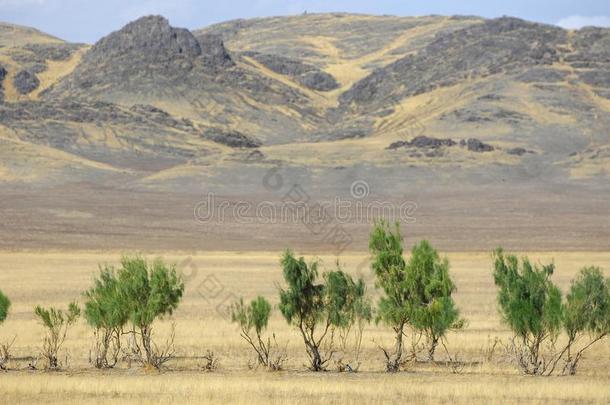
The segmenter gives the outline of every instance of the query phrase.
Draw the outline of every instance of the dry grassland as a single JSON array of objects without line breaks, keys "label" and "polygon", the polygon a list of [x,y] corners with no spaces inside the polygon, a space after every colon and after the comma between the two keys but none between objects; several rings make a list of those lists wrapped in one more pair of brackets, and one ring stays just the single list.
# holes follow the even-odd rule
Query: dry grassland
[{"label": "dry grassland", "polygon": [[[227,252],[154,254],[178,264],[187,280],[185,300],[172,319],[176,324],[176,347],[179,356],[161,373],[147,373],[135,366],[129,369],[125,364],[115,370],[97,371],[87,363],[93,335],[82,319],[70,333],[66,342],[67,368],[62,372],[27,371],[28,358],[37,354],[43,331],[35,320],[31,309],[38,304],[65,307],[70,300],[82,299],[80,294],[90,285],[98,264],[119,259],[120,252],[33,252],[6,252],[0,254],[0,288],[12,299],[13,305],[8,319],[0,328],[0,340],[9,340],[15,336],[13,370],[0,374],[0,403],[80,402],[193,403],[347,403],[439,402],[454,403],[556,403],[608,403],[610,399],[610,340],[603,341],[587,354],[576,377],[524,377],[508,362],[501,349],[497,349],[489,361],[485,354],[494,338],[506,339],[509,335],[498,316],[488,253],[450,253],[449,257],[458,289],[456,300],[468,324],[465,330],[448,336],[448,349],[466,364],[461,373],[455,374],[443,361],[447,356],[440,350],[437,364],[417,363],[406,371],[391,376],[383,372],[382,356],[376,344],[390,345],[392,337],[384,327],[372,325],[365,330],[363,363],[358,374],[331,372],[310,374],[303,366],[306,359],[302,343],[296,332],[287,326],[276,310],[269,328],[275,332],[280,343],[286,345],[289,359],[285,371],[273,373],[260,370],[250,370],[247,365],[253,358],[234,326],[224,318],[223,311],[227,303],[239,295],[249,299],[261,293],[277,304],[277,284],[281,282],[281,271],[278,264],[279,253],[237,253]],[[610,252],[584,253],[547,253],[529,253],[531,258],[545,262],[554,258],[557,268],[555,280],[565,292],[573,275],[584,265],[599,265],[608,272],[610,268]],[[365,276],[373,295],[372,281],[365,255],[348,253],[340,259],[353,274]],[[209,349],[220,357],[220,369],[207,374],[200,369],[201,357]],[[158,338],[164,341],[171,319],[157,324]],[[334,265],[334,257],[322,256],[323,268],[331,269]]]}]

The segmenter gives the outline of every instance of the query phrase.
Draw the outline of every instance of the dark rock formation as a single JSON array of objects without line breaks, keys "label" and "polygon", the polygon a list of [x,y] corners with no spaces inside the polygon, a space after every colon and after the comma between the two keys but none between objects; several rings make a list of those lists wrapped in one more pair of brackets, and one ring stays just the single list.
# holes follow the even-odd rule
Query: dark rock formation
[{"label": "dark rock formation", "polygon": [[320,70],[314,66],[288,58],[276,55],[257,53],[259,52],[246,52],[245,55],[250,57],[276,73],[288,76],[292,78],[306,87],[318,91],[328,91],[336,89],[339,85],[333,76]]},{"label": "dark rock formation", "polygon": [[306,73],[318,70],[316,67],[302,62],[281,56],[254,52],[245,52],[244,55],[250,57],[276,73],[292,77],[296,77]]},{"label": "dark rock formation", "polygon": [[68,43],[49,44],[37,43],[35,44],[29,44],[23,47],[24,49],[30,51],[35,57],[36,61],[43,61],[47,60],[58,61],[63,61],[67,60],[79,49],[84,45],[80,44]]},{"label": "dark rock formation", "polygon": [[605,63],[610,61],[610,30],[606,28],[592,27],[586,27],[575,32],[572,42],[574,48],[574,52],[567,56],[565,60],[573,65],[580,62],[580,67],[590,67],[599,66],[600,63]]},{"label": "dark rock formation", "polygon": [[370,75],[358,82],[339,98],[343,106],[353,103],[360,105],[382,105],[387,99],[400,99],[430,91],[438,87],[450,86],[470,77],[483,77],[504,72],[514,72],[524,67],[551,64],[559,59],[557,47],[567,42],[567,36],[565,31],[557,27],[527,22],[519,19],[505,17],[491,20],[459,30],[441,35],[431,43],[417,53],[404,57],[389,65],[375,71]]},{"label": "dark rock formation", "polygon": [[132,63],[138,61],[147,60],[153,62],[169,61],[175,58],[186,59],[195,58],[202,54],[201,45],[187,29],[175,28],[170,26],[168,20],[160,16],[146,16],[132,22],[121,29],[103,38],[93,46],[86,56],[89,61],[109,62],[113,59]]},{"label": "dark rock formation", "polygon": [[468,150],[474,152],[489,152],[494,150],[494,147],[488,144],[483,143],[483,142],[478,139],[474,138],[469,138],[466,143],[467,147]]},{"label": "dark rock formation", "polygon": [[55,96],[74,96],[80,93],[91,95],[98,91],[109,93],[113,91],[131,93],[163,93],[174,81],[183,79],[201,59],[202,51],[200,44],[188,30],[171,27],[165,18],[158,16],[147,16],[132,22],[98,41],[83,57],[82,61],[72,74],[51,92]]},{"label": "dark rock formation", "polygon": [[227,51],[220,35],[210,34],[206,34],[199,37],[198,39],[201,49],[203,59],[206,66],[216,68],[229,67],[234,65],[234,63]]},{"label": "dark rock formation", "polygon": [[[17,102],[0,104],[0,123],[18,131],[20,139],[24,141],[54,147],[90,159],[123,167],[127,167],[146,170],[164,168],[181,163],[196,156],[204,156],[208,151],[204,148],[168,140],[174,137],[182,131],[187,131],[195,137],[201,132],[176,118],[166,117],[166,113],[153,111],[142,108],[129,109],[109,103],[100,102],[86,103],[69,100],[53,100],[52,102],[40,101]],[[120,151],[101,143],[79,142],[89,138],[89,128],[98,128],[105,133],[110,134],[122,145]],[[90,125],[79,125],[83,123]]]},{"label": "dark rock formation", "polygon": [[168,127],[188,132],[195,133],[197,129],[190,120],[176,118],[161,110],[151,106],[141,105],[135,105],[128,109],[110,103],[98,101],[90,103],[86,103],[67,100],[60,100],[52,103],[48,102],[37,102],[31,101],[9,104],[0,109],[0,121],[15,124],[32,120],[41,120],[60,121],[78,123],[101,123],[117,125],[142,125],[150,127]]},{"label": "dark rock formation", "polygon": [[530,118],[518,112],[491,105],[487,105],[483,106],[471,106],[458,109],[441,115],[440,120],[454,119],[460,122],[473,123],[490,123],[502,121],[515,125],[520,123],[529,119]]},{"label": "dark rock formation", "polygon": [[175,78],[182,78],[196,66],[202,65],[211,70],[227,68],[233,64],[220,38],[215,36],[205,36],[201,45],[189,30],[170,26],[168,20],[159,16],[147,16],[130,23],[118,31],[114,32],[98,41],[86,54],[81,65],[75,73],[75,78],[80,87],[95,86],[101,84],[127,81],[137,85],[148,87],[151,75],[168,80]]},{"label": "dark rock formation", "polygon": [[13,82],[15,87],[20,94],[27,94],[38,88],[40,82],[36,75],[26,70],[22,70],[14,77]]},{"label": "dark rock formation", "polygon": [[339,87],[339,85],[333,76],[325,72],[319,71],[314,72],[309,72],[299,77],[298,81],[306,87],[314,90],[321,91],[328,91],[333,90]]},{"label": "dark rock formation", "polygon": [[225,75],[221,78],[239,86],[240,78],[236,75],[229,77],[233,63],[224,46],[221,38],[213,35],[203,36],[200,43],[189,30],[170,26],[168,20],[159,16],[147,16],[132,22],[101,39],[90,49],[86,52],[77,68],[49,91],[43,97],[77,97],[81,99],[95,98],[110,101],[125,98],[130,99],[125,103],[130,106],[135,100],[147,103],[159,99],[180,97],[188,93],[200,95],[204,87],[218,91],[225,84],[214,80],[221,75]]},{"label": "dark rock formation", "polygon": [[209,128],[204,131],[204,137],[213,141],[219,143],[236,148],[258,148],[263,144],[258,140],[236,131],[226,131],[219,129]]},{"label": "dark rock formation", "polygon": [[0,102],[1,104],[4,100],[4,97],[3,82],[7,74],[7,73],[6,69],[2,66],[0,66]]},{"label": "dark rock formation", "polygon": [[80,44],[60,43],[51,43],[47,44],[38,43],[34,44],[28,44],[22,47],[9,50],[10,57],[16,62],[20,64],[23,70],[27,70],[35,74],[43,72],[47,70],[47,61],[64,61],[68,59],[79,49],[84,45]]},{"label": "dark rock formation", "polygon": [[514,148],[508,149],[506,152],[511,155],[514,155],[521,156],[527,153],[529,154],[533,154],[534,152],[521,147],[516,147]]},{"label": "dark rock formation", "polygon": [[568,74],[568,72],[554,69],[544,68],[534,68],[527,71],[517,76],[517,80],[527,83],[535,82],[550,83],[560,82],[564,80]]},{"label": "dark rock formation", "polygon": [[579,77],[586,83],[592,86],[597,87],[610,88],[610,69],[608,70],[600,70],[584,71],[579,73]]},{"label": "dark rock formation", "polygon": [[406,148],[433,149],[437,149],[443,147],[450,147],[456,145],[456,142],[449,138],[443,139],[425,136],[421,135],[414,138],[410,141],[398,141],[393,143],[389,145],[387,149],[391,150],[405,147]]},{"label": "dark rock formation", "polygon": [[593,90],[602,97],[609,98],[610,88],[610,29],[593,27],[586,27],[575,32],[572,40],[573,50],[565,59],[576,71],[579,78],[586,83],[597,88]]},{"label": "dark rock formation", "polygon": [[166,127],[170,127],[189,132],[195,130],[193,122],[187,119],[176,119],[168,113],[151,105],[135,104],[128,111],[139,114],[158,124]]}]

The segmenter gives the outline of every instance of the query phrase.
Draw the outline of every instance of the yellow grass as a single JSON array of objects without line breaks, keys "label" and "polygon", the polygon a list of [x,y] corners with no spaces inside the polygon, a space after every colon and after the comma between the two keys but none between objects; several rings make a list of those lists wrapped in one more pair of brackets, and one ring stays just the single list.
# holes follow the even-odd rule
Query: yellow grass
[{"label": "yellow grass", "polygon": [[63,61],[57,61],[47,60],[47,69],[43,72],[37,75],[40,81],[40,86],[29,95],[33,99],[38,99],[41,92],[45,90],[54,84],[59,82],[63,78],[72,72],[79,64],[83,55],[88,49],[88,47],[84,47],[76,52],[67,60]]},{"label": "yellow grass", "polygon": [[[281,344],[286,346],[289,359],[284,372],[276,373],[247,369],[253,355],[240,338],[236,328],[223,317],[222,311],[237,295],[250,299],[262,293],[277,305],[277,284],[282,282],[277,252],[250,253],[212,252],[191,254],[187,252],[153,253],[178,264],[187,280],[184,301],[172,319],[176,324],[176,349],[180,358],[169,363],[167,369],[160,373],[145,373],[135,366],[130,369],[124,364],[112,371],[96,371],[88,363],[91,331],[82,320],[69,333],[62,359],[67,359],[68,368],[62,372],[27,371],[28,356],[36,356],[43,331],[33,318],[32,309],[37,304],[65,307],[70,300],[81,299],[81,292],[88,288],[100,262],[118,262],[121,252],[32,252],[0,252],[0,288],[12,299],[13,305],[8,319],[0,328],[0,341],[16,338],[12,353],[19,358],[11,363],[12,371],[0,375],[1,402],[104,402],[257,403],[356,402],[367,403],[416,402],[497,403],[512,402],[545,403],[551,401],[606,403],[610,398],[610,341],[602,342],[587,354],[576,377],[523,377],[498,349],[490,362],[486,361],[484,353],[493,338],[507,339],[509,334],[497,314],[489,253],[452,253],[448,255],[458,289],[456,300],[468,324],[465,330],[449,335],[448,344],[449,351],[467,364],[461,374],[455,374],[444,364],[419,364],[397,375],[383,373],[383,360],[377,344],[390,345],[393,337],[385,327],[372,325],[365,330],[362,367],[358,374],[330,372],[317,374],[304,371],[306,358],[300,337],[287,325],[276,311],[269,325]],[[585,264],[610,268],[610,252],[530,253],[531,258],[545,262],[554,259],[558,267],[554,279],[565,292],[576,271]],[[370,286],[372,282],[365,254],[349,253],[339,259],[352,274],[364,276]],[[220,357],[220,370],[205,374],[199,367],[202,361],[199,357],[209,349]],[[158,323],[155,329],[161,342],[166,338],[170,320]],[[334,268],[334,257],[321,256],[323,270]],[[444,351],[439,350],[438,360],[447,360]]]}]

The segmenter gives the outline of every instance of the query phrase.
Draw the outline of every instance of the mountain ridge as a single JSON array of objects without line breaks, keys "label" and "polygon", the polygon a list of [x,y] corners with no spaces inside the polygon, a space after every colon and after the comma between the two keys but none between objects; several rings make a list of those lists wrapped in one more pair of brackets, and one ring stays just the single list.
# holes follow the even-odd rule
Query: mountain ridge
[{"label": "mountain ridge", "polygon": [[[548,144],[549,116],[581,133],[604,127],[610,111],[609,29],[589,28],[573,31],[509,17],[494,19],[453,16],[398,17],[332,13],[228,21],[193,31],[174,27],[162,16],[145,16],[98,40],[93,46],[68,44],[23,27],[34,42],[10,47],[0,53],[0,65],[7,71],[3,81],[5,131],[22,140],[45,143],[82,157],[93,158],[85,149],[100,149],[104,163],[111,163],[113,152],[127,156],[145,153],[182,164],[206,164],[213,149],[223,161],[243,145],[259,148],[270,161],[279,153],[289,153],[288,164],[307,169],[312,157],[295,155],[300,145],[323,142],[332,151],[318,156],[318,166],[332,168],[337,157],[336,148],[346,148],[340,164],[359,164],[348,156],[357,153],[369,164],[428,167],[475,166],[484,158],[448,149],[415,152],[407,156],[386,155],[389,144],[424,134],[441,139],[453,134],[457,142],[474,139],[496,144],[495,151],[511,149],[500,144],[505,143],[524,150],[559,151],[548,166],[565,165],[571,172],[607,176],[607,133],[588,135],[595,142],[583,149],[584,141],[573,136]],[[130,146],[119,152],[103,141],[89,139],[86,147],[76,133],[90,130],[82,127],[73,107],[65,108],[68,98],[86,108],[98,102],[109,103],[128,115],[89,117],[84,121],[110,128]],[[145,131],[179,134],[179,140],[163,137],[145,146],[141,139],[123,133],[134,125]],[[589,151],[598,159],[584,171],[570,154]],[[133,114],[135,106],[147,106],[137,114],[167,117],[165,128]],[[66,66],[57,80],[39,80],[53,63]],[[53,130],[46,137],[37,131],[49,132],[47,119],[28,121],[37,116],[53,119]],[[524,163],[503,156],[503,164]],[[517,133],[538,134],[527,139]],[[66,111],[65,120],[56,111]]]},{"label": "mountain ridge", "polygon": [[[239,206],[278,206],[298,194],[313,205],[337,201],[374,207],[399,206],[409,201],[417,221],[406,223],[408,238],[428,238],[443,250],[487,250],[500,245],[516,249],[608,249],[610,192],[610,29],[590,28],[572,31],[511,18],[491,19],[437,16],[413,17],[324,14],[227,22],[191,31],[174,27],[162,16],[144,17],[104,37],[94,45],[67,43],[34,30],[11,28],[0,51],[0,215],[7,220],[0,224],[0,248],[165,249],[275,250],[291,246],[318,251],[333,249],[327,238],[302,222],[266,225],[251,211],[245,221],[232,215]],[[353,242],[348,249],[366,249],[369,224],[355,213],[352,221],[333,221]],[[212,194],[225,215],[205,224],[195,219],[193,211]],[[356,184],[365,196],[352,192]]]}]

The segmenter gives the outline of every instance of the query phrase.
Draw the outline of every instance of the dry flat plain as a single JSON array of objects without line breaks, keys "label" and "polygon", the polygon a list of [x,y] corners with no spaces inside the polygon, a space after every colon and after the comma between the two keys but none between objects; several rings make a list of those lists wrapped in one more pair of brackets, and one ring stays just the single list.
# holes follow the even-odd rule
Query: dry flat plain
[{"label": "dry flat plain", "polygon": [[[252,353],[240,338],[236,327],[226,320],[225,306],[238,295],[250,299],[261,293],[277,304],[277,285],[282,283],[278,252],[210,252],[194,254],[186,252],[151,252],[148,257],[160,256],[178,265],[187,281],[184,300],[174,316],[157,324],[156,331],[161,342],[166,338],[170,323],[175,321],[177,357],[160,373],[143,371],[136,366],[129,368],[124,364],[111,371],[97,371],[87,363],[93,335],[82,319],[69,333],[62,358],[67,365],[63,371],[53,372],[26,369],[31,356],[36,356],[43,334],[42,328],[35,320],[31,309],[38,304],[65,307],[73,298],[82,301],[81,293],[90,285],[99,263],[116,263],[122,252],[8,251],[0,254],[0,287],[14,302],[9,317],[0,328],[0,340],[10,340],[16,335],[11,371],[0,374],[0,403],[78,402],[195,403],[346,403],[436,402],[455,403],[608,403],[610,399],[610,341],[606,340],[589,351],[576,377],[526,377],[520,375],[498,346],[491,356],[486,355],[496,337],[504,341],[510,336],[497,314],[489,253],[448,253],[457,287],[456,301],[468,323],[465,330],[448,335],[448,350],[466,365],[458,375],[445,364],[446,354],[440,350],[437,364],[417,363],[404,372],[392,375],[383,372],[382,355],[376,344],[390,345],[392,338],[385,327],[372,325],[365,329],[363,359],[359,373],[337,373],[332,365],[328,373],[313,373],[306,371],[303,365],[306,360],[302,342],[296,332],[287,326],[277,311],[273,314],[269,329],[276,333],[278,341],[287,348],[288,358],[285,371],[272,373],[248,368]],[[555,261],[557,268],[554,279],[565,292],[573,275],[584,265],[598,265],[610,272],[610,252],[586,252],[556,253],[527,253],[535,261]],[[366,256],[361,252],[341,255],[340,260],[351,273],[365,277],[376,300]],[[202,355],[211,349],[220,359],[220,368],[214,372],[201,371]],[[324,268],[332,269],[335,257],[320,256]]]}]

